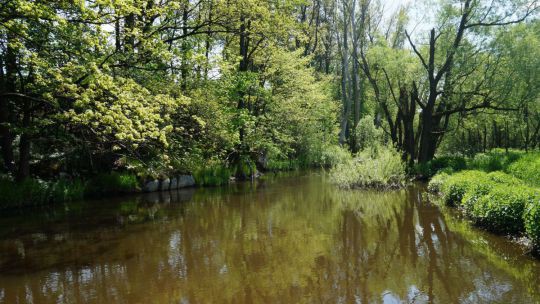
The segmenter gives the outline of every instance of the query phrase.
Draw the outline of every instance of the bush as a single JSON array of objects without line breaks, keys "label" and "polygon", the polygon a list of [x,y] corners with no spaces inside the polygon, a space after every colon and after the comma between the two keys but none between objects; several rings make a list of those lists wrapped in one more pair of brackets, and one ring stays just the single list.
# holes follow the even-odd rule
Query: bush
[{"label": "bush", "polygon": [[320,164],[322,167],[331,168],[344,163],[349,162],[352,158],[351,153],[344,148],[337,145],[326,145],[322,150]]},{"label": "bush", "polygon": [[383,134],[383,130],[375,126],[373,117],[369,115],[366,115],[359,121],[356,127],[355,132],[359,150],[365,150],[378,144],[382,142]]},{"label": "bush", "polygon": [[137,178],[135,175],[127,173],[112,172],[110,173],[103,173],[96,176],[90,179],[86,188],[86,194],[89,196],[102,196],[114,194],[128,193],[133,192],[139,190]]},{"label": "bush", "polygon": [[445,179],[440,188],[444,202],[448,205],[453,206],[460,205],[465,194],[469,189],[475,185],[484,184],[489,183],[486,173],[478,171],[463,171],[452,175]]},{"label": "bush", "polygon": [[530,153],[524,155],[517,161],[508,166],[507,171],[511,174],[521,179],[528,184],[534,186],[540,187],[540,153]]},{"label": "bush", "polygon": [[535,202],[538,197],[534,190],[523,186],[515,186],[501,185],[492,188],[487,194],[481,196],[471,206],[467,215],[473,219],[477,223],[488,228],[492,231],[506,233],[516,233],[524,231],[524,224],[523,217],[525,206]]},{"label": "bush", "polygon": [[540,249],[540,200],[538,196],[533,200],[528,202],[525,208],[523,216],[524,223],[526,235],[530,238],[536,248],[536,249]]},{"label": "bush", "polygon": [[445,183],[446,179],[448,179],[450,175],[448,173],[444,172],[436,175],[431,179],[428,185],[428,191],[432,193],[440,193],[442,185]]},{"label": "bush", "polygon": [[474,158],[469,161],[468,166],[470,169],[474,169],[483,171],[487,172],[500,171],[506,170],[508,166],[519,159],[524,153],[523,151],[515,150],[511,150],[507,152],[501,149],[495,149],[487,153],[480,153],[474,156]]},{"label": "bush", "polygon": [[467,162],[465,158],[458,156],[442,156],[425,163],[416,164],[414,167],[414,171],[415,175],[420,176],[424,178],[428,178],[433,176],[442,171],[449,173],[465,170],[467,167]]},{"label": "bush", "polygon": [[375,149],[365,150],[361,152],[353,159],[338,165],[331,169],[330,174],[332,182],[343,188],[360,187],[400,187],[404,185],[406,180],[405,171],[405,165],[401,158],[401,154],[392,147],[386,146],[379,146]]},{"label": "bush", "polygon": [[197,185],[202,186],[218,186],[228,184],[231,174],[232,176],[232,171],[225,166],[221,164],[213,164],[206,167],[195,170],[194,174],[194,178]]}]

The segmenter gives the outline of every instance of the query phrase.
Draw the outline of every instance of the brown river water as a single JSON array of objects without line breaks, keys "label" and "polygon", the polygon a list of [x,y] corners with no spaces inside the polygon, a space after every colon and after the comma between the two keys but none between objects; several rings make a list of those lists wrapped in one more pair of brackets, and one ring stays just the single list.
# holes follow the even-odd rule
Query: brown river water
[{"label": "brown river water", "polygon": [[427,201],[422,184],[398,191],[383,192],[360,190],[340,190],[330,184],[322,172],[307,172],[277,176],[269,175],[253,183],[237,183],[227,187],[185,190],[76,203],[47,210],[26,210],[0,215],[0,303],[463,303],[540,303],[540,262],[523,253],[522,249],[503,238],[477,230],[449,210],[445,210]]}]

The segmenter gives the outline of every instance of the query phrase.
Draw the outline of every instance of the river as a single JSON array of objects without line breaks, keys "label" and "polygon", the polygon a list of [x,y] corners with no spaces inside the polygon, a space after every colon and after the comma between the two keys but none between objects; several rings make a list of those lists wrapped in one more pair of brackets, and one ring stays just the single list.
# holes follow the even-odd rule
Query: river
[{"label": "river", "polygon": [[540,262],[527,255],[514,243],[474,228],[451,211],[438,207],[427,200],[423,185],[414,185],[403,190],[386,192],[367,190],[340,190],[330,184],[323,172],[306,172],[293,174],[269,175],[255,182],[237,183],[226,187],[191,189],[75,203],[46,210],[24,210],[0,215],[0,303],[374,303],[540,303]]}]

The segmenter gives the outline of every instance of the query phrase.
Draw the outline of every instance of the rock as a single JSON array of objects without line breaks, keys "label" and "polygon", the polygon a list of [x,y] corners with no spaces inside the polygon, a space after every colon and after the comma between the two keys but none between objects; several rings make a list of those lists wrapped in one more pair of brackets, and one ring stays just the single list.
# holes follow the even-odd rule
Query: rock
[{"label": "rock", "polygon": [[178,188],[190,187],[195,185],[195,181],[192,175],[180,175],[178,178]]},{"label": "rock", "polygon": [[151,180],[153,181],[148,181],[143,187],[143,191],[146,192],[153,192],[158,190],[159,188],[159,184],[160,184],[158,180]]},{"label": "rock", "polygon": [[161,181],[160,190],[162,191],[166,191],[170,189],[170,179],[166,178],[168,179],[165,179]]},{"label": "rock", "polygon": [[178,179],[176,178],[172,178],[170,181],[170,188],[171,190],[178,189]]}]

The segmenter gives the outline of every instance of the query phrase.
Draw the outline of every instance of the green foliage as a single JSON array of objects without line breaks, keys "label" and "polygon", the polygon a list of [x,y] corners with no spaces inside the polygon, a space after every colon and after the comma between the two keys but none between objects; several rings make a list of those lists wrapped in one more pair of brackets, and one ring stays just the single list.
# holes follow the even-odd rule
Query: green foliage
[{"label": "green foliage", "polygon": [[295,170],[299,168],[300,166],[300,162],[296,160],[282,160],[270,159],[267,164],[266,170],[277,172],[275,171],[286,171]]},{"label": "green foliage", "polygon": [[322,148],[321,154],[320,158],[316,161],[313,162],[323,167],[331,168],[344,163],[351,159],[351,153],[344,148],[337,145],[327,145]]},{"label": "green foliage", "polygon": [[74,201],[79,200],[83,198],[86,191],[86,184],[79,180],[69,181],[65,179],[61,179],[53,183],[50,187],[50,192],[52,203],[61,202]]},{"label": "green foliage", "polygon": [[536,152],[537,153],[529,153],[523,156],[517,161],[508,166],[507,172],[519,178],[527,183],[532,186],[540,187],[540,153]]},{"label": "green foliage", "polygon": [[82,198],[85,192],[85,184],[79,180],[71,181],[61,179],[57,181],[49,182],[37,179],[27,179],[21,182],[16,182],[5,179],[0,179],[0,209],[5,208],[13,208],[33,206],[39,206],[51,203],[60,203],[77,200]]},{"label": "green foliage", "polygon": [[7,180],[0,180],[0,208],[22,207],[29,206],[36,206],[45,204],[49,202],[49,185],[45,181],[33,179],[27,179],[18,183]]},{"label": "green foliage", "polygon": [[429,181],[428,186],[428,191],[432,193],[440,193],[442,186],[450,176],[449,174],[445,172],[441,172],[436,175]]},{"label": "green foliage", "polygon": [[451,175],[442,182],[442,186],[439,187],[442,195],[443,201],[448,205],[453,206],[460,205],[464,196],[467,191],[475,185],[484,184],[489,183],[486,173],[478,171],[463,171]]},{"label": "green foliage", "polygon": [[439,172],[444,171],[448,173],[455,172],[463,170],[467,168],[467,162],[465,158],[460,156],[442,156],[434,159],[425,163],[415,164],[413,172],[418,176],[424,178],[428,178],[433,176]]},{"label": "green foliage", "polygon": [[105,173],[99,174],[90,179],[87,186],[86,191],[86,195],[91,196],[97,196],[114,195],[118,194],[134,192],[140,190],[138,181],[136,176],[129,173],[112,172],[110,173]]},{"label": "green foliage", "polygon": [[525,206],[538,201],[538,193],[532,189],[522,186],[515,186],[499,185],[494,187],[485,194],[479,197],[471,207],[467,209],[467,215],[477,223],[495,232],[508,233],[514,233],[522,232],[524,227],[523,216]]},{"label": "green foliage", "polygon": [[401,154],[394,148],[390,146],[380,146],[375,149],[369,149],[362,151],[348,161],[337,165],[330,170],[330,175],[332,182],[343,188],[364,187],[373,187],[382,188],[401,187],[405,185],[406,178],[405,171],[405,165],[401,158]]},{"label": "green foliage", "polygon": [[[532,240],[534,245],[538,248],[540,244],[540,190],[526,185],[525,181],[519,179],[512,175],[499,171],[487,173],[483,171],[472,171],[468,170],[452,174],[440,173],[431,180],[428,186],[429,191],[441,194],[443,201],[447,204],[460,207],[466,216],[477,224],[494,232],[516,234],[523,232]],[[521,157],[519,161],[527,159],[527,155]],[[521,166],[513,166],[517,169]]]},{"label": "green foliage", "polygon": [[360,150],[364,150],[380,143],[383,141],[383,130],[375,126],[373,117],[370,115],[366,115],[359,121],[355,131],[355,134],[357,138],[357,143]]},{"label": "green foliage", "polygon": [[214,163],[207,166],[194,171],[194,175],[195,183],[200,186],[218,186],[228,184],[233,171],[222,164],[218,163]]},{"label": "green foliage", "polygon": [[480,153],[474,156],[474,158],[469,161],[468,166],[471,169],[479,170],[487,172],[498,171],[504,171],[512,163],[519,159],[523,155],[523,151],[513,150],[507,152],[501,149],[495,149],[487,153]]},{"label": "green foliage", "polygon": [[523,216],[526,234],[532,241],[534,245],[538,249],[540,249],[540,200],[537,195],[534,200],[529,200],[525,207],[525,210]]}]

